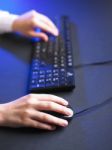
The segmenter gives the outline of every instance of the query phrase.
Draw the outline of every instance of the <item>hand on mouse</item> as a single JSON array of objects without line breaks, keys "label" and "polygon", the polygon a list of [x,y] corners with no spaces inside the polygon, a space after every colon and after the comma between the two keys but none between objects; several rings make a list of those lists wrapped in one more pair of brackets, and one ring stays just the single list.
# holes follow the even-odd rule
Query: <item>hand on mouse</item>
[{"label": "hand on mouse", "polygon": [[54,130],[56,127],[56,125],[60,126],[65,127],[69,124],[68,123],[66,120],[62,119],[56,117],[41,111],[47,110],[57,112],[66,115],[70,115],[73,113],[71,109],[67,108],[68,102],[65,100],[59,97],[53,95],[47,94],[29,94],[14,101],[4,104],[0,104],[0,126],[19,127],[31,127],[49,130]]},{"label": "hand on mouse", "polygon": [[[16,31],[22,33],[24,35],[32,37],[37,37],[41,38],[46,41],[48,40],[48,37],[46,33],[45,32],[48,32],[56,36],[58,35],[58,30],[56,26],[54,24],[48,17],[33,10],[31,11],[30,11],[22,15],[18,16],[14,22],[13,23],[12,27],[13,31]],[[34,30],[35,28],[39,28],[43,30],[41,31],[46,31],[44,32],[39,32],[39,33]]]}]

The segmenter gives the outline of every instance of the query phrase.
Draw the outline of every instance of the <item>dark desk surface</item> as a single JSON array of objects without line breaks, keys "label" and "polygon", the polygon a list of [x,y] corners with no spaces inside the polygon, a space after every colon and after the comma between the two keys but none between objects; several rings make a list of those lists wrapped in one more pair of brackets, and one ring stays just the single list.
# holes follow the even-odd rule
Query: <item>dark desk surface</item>
[{"label": "dark desk surface", "polygon": [[[43,1],[33,0],[29,1],[25,0],[16,0],[12,2],[12,0],[5,1],[0,1],[0,9],[8,10],[20,14],[31,9],[35,9],[47,15],[52,18],[55,16],[59,16],[63,14],[66,14],[70,16],[75,28],[75,33],[73,36],[73,43],[74,51],[75,65],[79,64],[112,60],[112,2],[108,0],[101,1],[93,0],[69,0],[71,1],[63,0],[59,1],[55,0],[54,1],[50,0]],[[0,150],[46,150],[44,149],[53,150],[112,150],[112,101],[96,109],[93,109],[74,118],[67,128],[61,130],[57,130],[53,132],[40,131],[33,129],[16,129],[0,128]],[[26,94],[27,81],[28,77],[30,56],[32,45],[29,41],[21,37],[15,37],[15,35],[2,35],[0,38],[0,100],[1,103],[11,101]],[[57,93],[55,94],[66,98],[70,102],[75,111],[79,111],[83,109],[94,105],[102,102],[108,98],[112,96],[112,65],[90,66],[82,68],[75,69],[76,83],[76,88],[73,92],[69,92]]]}]

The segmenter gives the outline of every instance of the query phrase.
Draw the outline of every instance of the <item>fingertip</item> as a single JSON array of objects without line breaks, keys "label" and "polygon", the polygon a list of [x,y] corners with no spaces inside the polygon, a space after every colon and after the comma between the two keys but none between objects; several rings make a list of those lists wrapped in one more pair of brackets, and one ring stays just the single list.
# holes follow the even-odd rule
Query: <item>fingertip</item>
[{"label": "fingertip", "polygon": [[63,120],[63,122],[62,122],[61,126],[66,127],[68,126],[68,121],[67,120]]},{"label": "fingertip", "polygon": [[63,99],[61,99],[61,104],[65,106],[68,106],[69,103],[67,103],[69,102]]},{"label": "fingertip", "polygon": [[55,29],[53,33],[54,33],[55,36],[58,36],[59,34],[59,33],[58,29]]},{"label": "fingertip", "polygon": [[46,43],[48,40],[48,36],[44,33],[40,33],[36,35],[38,36],[36,37],[38,37],[45,41]]},{"label": "fingertip", "polygon": [[47,36],[42,39],[46,42],[48,42],[48,36]]},{"label": "fingertip", "polygon": [[66,100],[62,98],[59,99],[62,101],[63,105],[65,105],[65,106],[69,105],[69,102]]},{"label": "fingertip", "polygon": [[64,100],[64,104],[67,106],[69,104],[68,101]]},{"label": "fingertip", "polygon": [[58,37],[59,33],[59,30],[57,29],[56,28],[57,32],[56,30],[57,33],[56,33]]}]

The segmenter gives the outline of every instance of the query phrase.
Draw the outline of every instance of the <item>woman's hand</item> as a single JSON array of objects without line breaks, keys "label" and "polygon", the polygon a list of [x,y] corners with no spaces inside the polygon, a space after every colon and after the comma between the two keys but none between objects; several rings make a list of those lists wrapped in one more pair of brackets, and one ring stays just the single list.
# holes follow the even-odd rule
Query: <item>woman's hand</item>
[{"label": "woman's hand", "polygon": [[4,104],[0,104],[0,126],[19,127],[31,127],[49,130],[53,130],[57,127],[55,126],[58,125],[64,127],[68,125],[68,123],[66,120],[62,119],[56,117],[41,111],[47,110],[61,113],[65,115],[71,115],[73,114],[72,110],[66,107],[68,104],[69,103],[65,100],[59,97],[53,95],[45,94],[29,94],[14,101]]},{"label": "woman's hand", "polygon": [[[56,36],[58,35],[58,30],[56,26],[54,24],[48,17],[33,10],[31,11],[26,13],[18,17],[14,22],[12,26],[13,31],[16,31],[22,33],[24,35],[32,37],[37,37],[41,38],[46,41],[48,40],[48,38],[47,34],[44,33],[47,32],[48,32]],[[46,31],[44,32],[36,32],[35,30],[36,28],[40,28],[42,31]]]}]

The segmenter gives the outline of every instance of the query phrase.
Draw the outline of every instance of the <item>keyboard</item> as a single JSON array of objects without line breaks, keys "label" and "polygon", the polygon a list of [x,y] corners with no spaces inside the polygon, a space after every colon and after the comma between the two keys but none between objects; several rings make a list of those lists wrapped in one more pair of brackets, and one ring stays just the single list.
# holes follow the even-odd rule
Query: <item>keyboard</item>
[{"label": "keyboard", "polygon": [[29,88],[28,88],[30,93],[46,92],[46,93],[50,92],[59,91],[65,91],[65,90],[69,91],[75,88],[75,76],[73,66],[73,52],[71,40],[70,22],[69,17],[63,15],[60,19],[55,21],[60,30],[59,29],[60,33],[58,37],[54,37],[53,35],[49,35],[49,41],[47,42],[45,42],[41,40],[33,43],[33,48],[31,58],[30,80],[29,84]]}]

